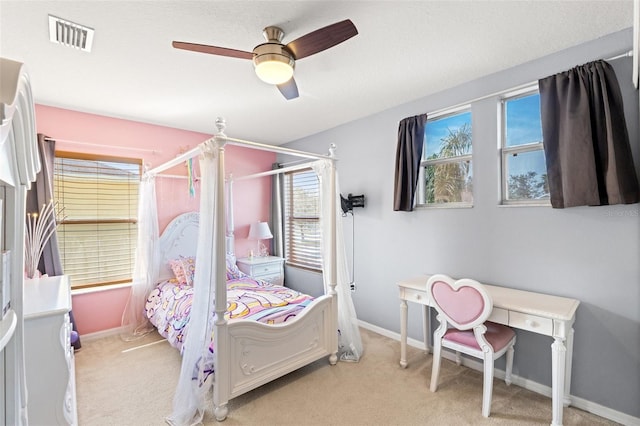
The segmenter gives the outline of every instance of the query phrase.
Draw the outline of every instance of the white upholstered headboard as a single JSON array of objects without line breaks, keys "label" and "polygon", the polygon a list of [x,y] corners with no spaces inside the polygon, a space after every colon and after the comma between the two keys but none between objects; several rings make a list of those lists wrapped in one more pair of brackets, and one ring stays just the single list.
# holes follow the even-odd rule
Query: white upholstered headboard
[{"label": "white upholstered headboard", "polygon": [[188,212],[180,215],[174,218],[167,226],[159,239],[160,270],[157,279],[162,280],[172,278],[174,275],[169,265],[169,261],[177,258],[183,256],[187,257],[196,255],[199,228],[199,212]]},{"label": "white upholstered headboard", "polygon": [[[162,234],[159,239],[160,271],[159,269],[158,280],[160,281],[172,278],[174,275],[168,262],[181,256],[187,257],[196,256],[199,227],[199,212],[188,212],[177,216],[169,223]],[[234,246],[233,241],[233,235],[226,237],[227,252],[230,254]]]}]

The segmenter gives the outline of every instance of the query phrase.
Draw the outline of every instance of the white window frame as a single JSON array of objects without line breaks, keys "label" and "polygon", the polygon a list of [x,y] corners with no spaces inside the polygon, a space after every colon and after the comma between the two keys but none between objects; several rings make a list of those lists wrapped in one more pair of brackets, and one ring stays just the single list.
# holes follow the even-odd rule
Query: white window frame
[{"label": "white window frame", "polygon": [[[460,202],[436,203],[428,203],[426,199],[426,181],[424,176],[426,167],[436,165],[458,163],[465,161],[469,163],[473,168],[472,156],[473,158],[473,113],[471,104],[466,104],[450,108],[433,113],[427,114],[428,118],[425,127],[424,143],[421,163],[419,171],[416,207],[429,209],[438,208],[469,208],[473,207],[473,201],[469,202],[464,201]],[[467,112],[471,113],[472,139],[471,153],[464,155],[452,157],[428,160],[426,156],[427,149],[426,132],[429,121],[437,120]],[[471,181],[473,184],[473,177]]]},{"label": "white window frame", "polygon": [[[122,273],[120,277],[108,279],[104,275],[91,273],[89,268],[79,266],[76,272],[85,276],[85,280],[78,280],[74,283],[72,271],[64,271],[72,276],[72,289],[124,284],[131,281],[135,259],[135,251],[137,240],[137,216],[139,181],[142,170],[142,160],[140,159],[70,152],[56,151],[55,156],[54,189],[58,210],[57,214],[59,226],[58,231],[58,239],[63,265],[65,260],[64,231],[67,226],[72,236],[74,228],[93,227],[97,229],[107,226],[116,226],[129,227],[128,235],[129,239],[123,245],[127,250],[119,249],[130,254],[121,258],[120,265],[130,264],[130,272],[128,276]],[[72,190],[68,192],[56,186],[58,161],[65,161],[66,159],[79,162],[98,163],[102,162],[128,164],[138,167],[138,186],[134,188],[129,184],[136,181],[129,181],[127,188],[135,190],[135,199],[131,198],[130,191],[126,198],[130,198],[129,207],[123,210],[128,210],[128,214],[116,217],[107,215],[103,217],[97,216],[76,217],[70,216],[65,212],[65,195],[77,200],[77,194]],[[70,244],[69,262],[79,264],[87,263],[88,258],[81,255],[74,257],[74,246]],[[100,264],[106,265],[113,250],[105,246],[105,256],[93,253],[90,257],[95,257]],[[82,239],[78,240],[82,242],[88,241],[88,244],[103,244],[104,240],[100,238],[96,241]],[[106,175],[95,181],[102,185],[109,185]],[[81,208],[79,203],[71,200],[69,205]],[[113,272],[113,269],[107,267],[103,270]],[[110,231],[105,230],[103,234],[108,236]],[[99,203],[98,206],[108,206],[108,204]],[[124,267],[121,272],[126,272]],[[97,178],[100,174],[93,176]],[[96,277],[90,280],[89,277]]]},{"label": "white window frame", "polygon": [[[298,174],[311,173],[318,178],[311,168],[303,169],[285,173],[283,181],[284,192],[283,197],[284,243],[285,259],[287,265],[316,272],[322,272],[322,246],[321,241],[322,235],[320,219],[320,184],[319,179],[316,179],[317,183],[316,187],[311,189],[318,197],[316,205],[317,208],[315,212],[308,212],[304,215],[299,217],[293,217],[292,195],[293,187],[292,176]],[[291,222],[310,222],[316,224],[315,232],[311,237],[312,241],[310,245],[302,247],[302,241],[300,236],[294,229],[296,224]],[[317,238],[317,243],[312,240]]]},{"label": "white window frame", "polygon": [[498,148],[500,160],[500,192],[499,196],[500,204],[504,206],[550,206],[550,199],[535,199],[513,200],[508,200],[508,174],[507,159],[511,156],[532,152],[540,151],[544,154],[543,141],[525,144],[509,147],[506,146],[507,127],[506,118],[506,103],[509,101],[533,95],[540,92],[537,84],[531,86],[508,92],[501,96],[499,103],[498,113],[499,133],[499,144]]}]

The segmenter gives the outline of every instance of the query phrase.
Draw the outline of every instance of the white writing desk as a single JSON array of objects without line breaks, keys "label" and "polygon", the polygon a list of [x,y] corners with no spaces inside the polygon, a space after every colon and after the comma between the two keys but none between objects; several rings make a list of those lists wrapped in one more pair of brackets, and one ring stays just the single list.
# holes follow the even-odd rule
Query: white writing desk
[{"label": "white writing desk", "polygon": [[[579,300],[484,284],[493,301],[493,310],[489,320],[515,328],[553,337],[552,350],[552,407],[553,411],[552,426],[562,425],[563,405],[570,405],[570,387],[575,313],[579,304]],[[425,345],[429,350],[430,320],[428,309],[431,305],[427,294],[426,285],[429,275],[424,275],[397,282],[400,294],[401,328],[401,355],[400,364],[404,369],[407,365],[406,357],[408,300],[423,305],[424,322],[423,326]]]}]

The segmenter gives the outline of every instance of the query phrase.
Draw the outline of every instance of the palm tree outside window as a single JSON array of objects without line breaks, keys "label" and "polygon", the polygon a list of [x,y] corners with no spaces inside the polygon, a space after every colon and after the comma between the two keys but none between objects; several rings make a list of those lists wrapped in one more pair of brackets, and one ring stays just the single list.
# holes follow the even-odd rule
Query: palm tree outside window
[{"label": "palm tree outside window", "polygon": [[453,111],[428,119],[425,130],[425,140],[419,180],[418,197],[418,204],[424,206],[461,207],[469,207],[473,205],[472,162],[472,133],[471,112],[468,106],[461,110]]}]

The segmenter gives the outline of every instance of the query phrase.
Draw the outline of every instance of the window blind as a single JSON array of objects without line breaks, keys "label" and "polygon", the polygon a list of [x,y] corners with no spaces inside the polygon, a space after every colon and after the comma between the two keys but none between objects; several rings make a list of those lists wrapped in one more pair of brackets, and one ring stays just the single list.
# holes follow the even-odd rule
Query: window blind
[{"label": "window blind", "polygon": [[299,267],[315,270],[322,270],[321,241],[321,233],[319,217],[320,203],[319,182],[316,173],[309,169],[301,171],[286,173],[284,179],[285,189],[284,193],[285,249],[285,257],[288,264]]},{"label": "window blind", "polygon": [[130,281],[134,265],[137,236],[137,216],[138,190],[140,179],[140,161],[131,159],[75,158],[57,153],[54,162],[54,197],[58,204],[58,241],[64,273],[70,276],[74,287],[120,283]]}]

